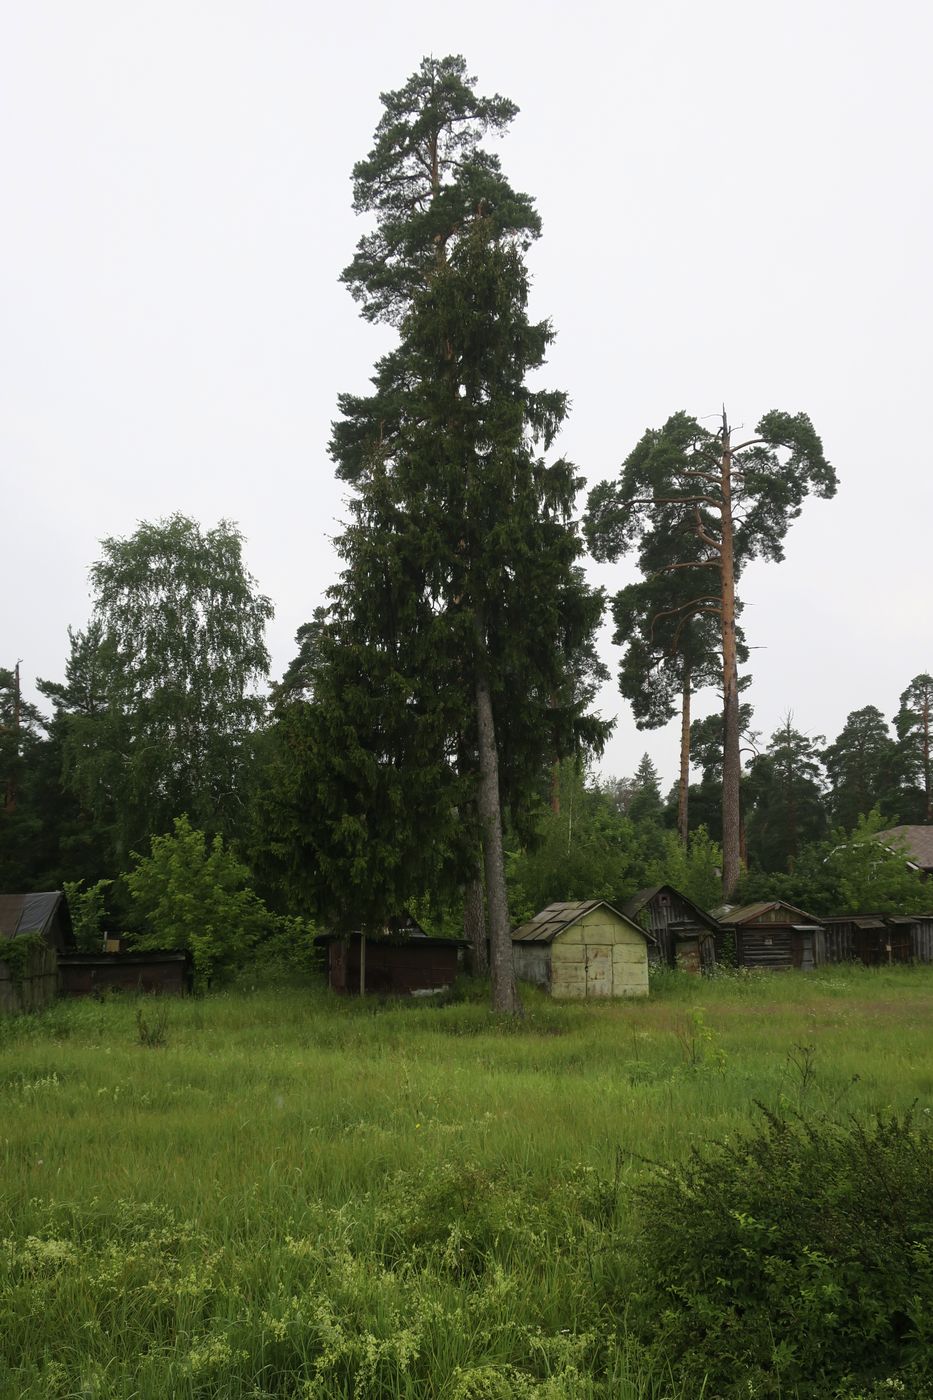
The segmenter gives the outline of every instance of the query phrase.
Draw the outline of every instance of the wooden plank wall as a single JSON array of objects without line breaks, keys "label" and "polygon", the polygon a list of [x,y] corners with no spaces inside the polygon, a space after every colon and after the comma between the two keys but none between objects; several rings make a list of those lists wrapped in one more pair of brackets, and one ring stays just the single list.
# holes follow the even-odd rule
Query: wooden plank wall
[{"label": "wooden plank wall", "polygon": [[58,990],[57,954],[53,948],[43,947],[34,950],[21,982],[14,979],[10,965],[0,960],[0,1014],[37,1011],[45,1007],[57,996]]}]

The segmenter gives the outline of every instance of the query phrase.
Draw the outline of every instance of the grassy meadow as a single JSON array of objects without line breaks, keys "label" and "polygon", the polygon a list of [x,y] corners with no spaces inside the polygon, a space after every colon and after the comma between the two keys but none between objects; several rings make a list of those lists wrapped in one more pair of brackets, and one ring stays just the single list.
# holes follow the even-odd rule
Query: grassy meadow
[{"label": "grassy meadow", "polygon": [[874,970],[832,968],[810,975],[659,976],[648,1001],[560,1006],[526,989],[526,1016],[514,1025],[495,1022],[473,988],[446,1005],[341,1001],[314,987],[245,988],[184,1001],[87,1000],[56,1004],[42,1015],[0,1019],[0,1397],[165,1400],[169,1397],[441,1397],[445,1400],[696,1400],[627,1334],[626,1311],[637,1207],[631,1187],[698,1145],[747,1131],[764,1105],[841,1115],[933,1106],[933,968]]}]

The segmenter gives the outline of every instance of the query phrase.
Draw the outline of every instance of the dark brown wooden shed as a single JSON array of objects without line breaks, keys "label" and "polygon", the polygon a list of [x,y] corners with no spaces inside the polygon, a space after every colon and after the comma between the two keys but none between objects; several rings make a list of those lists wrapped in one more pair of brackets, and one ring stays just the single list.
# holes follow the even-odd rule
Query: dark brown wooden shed
[{"label": "dark brown wooden shed", "polygon": [[783,901],[764,901],[741,907],[722,906],[713,913],[724,930],[733,934],[737,966],[754,968],[811,970],[825,962],[825,939],[823,921]]},{"label": "dark brown wooden shed", "polygon": [[184,995],[192,989],[192,968],[190,956],[183,951],[67,953],[59,955],[59,977],[61,994],[67,996],[101,995],[108,990],[140,994]]},{"label": "dark brown wooden shed", "polygon": [[[0,895],[0,1012],[38,1010],[54,999],[58,992],[57,956],[60,951],[74,946],[74,936],[67,903],[61,891]],[[30,941],[22,947],[29,949],[27,957],[3,957],[3,943],[11,944],[22,938]]]},{"label": "dark brown wooden shed", "polygon": [[695,972],[711,972],[715,967],[715,941],[722,931],[718,922],[669,884],[642,889],[621,905],[622,912],[649,932],[655,941],[648,944],[649,960]]},{"label": "dark brown wooden shed", "polygon": [[825,921],[826,950],[827,962],[857,961],[867,966],[882,966],[907,963],[912,961],[933,962],[933,915],[860,914],[829,917]]},{"label": "dark brown wooden shed", "polygon": [[319,935],[314,942],[325,951],[327,980],[332,990],[341,994],[359,994],[362,988],[368,994],[391,996],[429,995],[450,988],[462,968],[465,945],[463,940],[432,937],[416,926],[369,937],[360,933]]}]

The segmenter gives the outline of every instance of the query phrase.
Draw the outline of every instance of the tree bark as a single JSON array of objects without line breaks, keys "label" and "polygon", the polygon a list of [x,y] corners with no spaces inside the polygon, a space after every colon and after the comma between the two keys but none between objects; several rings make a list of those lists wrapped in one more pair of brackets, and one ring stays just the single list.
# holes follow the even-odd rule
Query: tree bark
[{"label": "tree bark", "polygon": [[925,821],[929,823],[933,822],[933,799],[931,799],[930,734],[931,725],[930,708],[930,688],[924,687],[923,714],[923,754],[924,784],[926,804]]},{"label": "tree bark", "polygon": [[737,884],[741,867],[740,768],[739,700],[736,647],[736,624],[732,498],[730,431],[724,409],[721,467],[721,576],[722,580],[721,619],[723,663],[723,776],[722,799],[723,854],[723,899],[729,901]]},{"label": "tree bark", "polygon": [[360,937],[360,957],[359,980],[359,991],[361,997],[365,996],[366,987],[365,976],[366,946],[366,934],[361,932]]},{"label": "tree bark", "polygon": [[475,976],[486,976],[489,965],[484,894],[484,884],[482,871],[479,866],[476,871],[467,881],[464,893],[464,937],[471,951],[472,971]]},{"label": "tree bark", "polygon": [[691,675],[689,667],[685,663],[682,696],[682,716],[677,828],[680,840],[685,849],[688,845],[689,825],[688,805],[689,799],[690,733],[691,693]]},{"label": "tree bark", "polygon": [[521,1010],[514,973],[513,953],[505,883],[498,767],[494,720],[489,683],[479,655],[477,659],[475,687],[477,722],[479,769],[477,801],[482,837],[490,938],[490,962],[492,1009],[501,1013],[518,1014]]}]

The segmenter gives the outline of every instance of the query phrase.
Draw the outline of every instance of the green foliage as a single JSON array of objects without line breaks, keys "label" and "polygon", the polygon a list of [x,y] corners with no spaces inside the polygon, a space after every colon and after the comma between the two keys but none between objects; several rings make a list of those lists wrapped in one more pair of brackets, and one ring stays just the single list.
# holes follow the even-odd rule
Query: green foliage
[{"label": "green foliage", "polygon": [[928,1188],[932,1141],[929,1128],[907,1115],[881,1115],[871,1123],[788,1120],[768,1113],[756,1133],[695,1152],[683,1168],[660,1172],[636,1193],[641,1224],[638,1258],[641,1286],[627,1314],[690,1385],[721,1398],[798,1396],[802,1400],[855,1395],[892,1377],[913,1396],[933,1385],[930,1312],[933,1307],[933,1199]]},{"label": "green foliage", "polygon": [[700,908],[706,910],[713,909],[721,900],[722,851],[720,844],[711,838],[705,826],[700,826],[691,831],[686,849],[675,832],[666,832],[664,854],[647,868],[645,885],[670,884]]},{"label": "green foliage", "polygon": [[886,824],[877,808],[858,821],[855,831],[846,839],[836,832],[836,843],[827,858],[829,875],[838,891],[839,912],[918,913],[930,906],[928,889],[918,871],[908,868],[906,853],[888,838],[883,844],[876,839]]},{"label": "green foliage", "polygon": [[822,776],[817,746],[822,740],[822,735],[809,738],[793,728],[792,717],[788,715],[783,725],[773,734],[768,749],[751,760],[744,783],[749,859],[769,870],[792,870],[803,846],[818,840],[826,833],[827,819],[822,789]]},{"label": "green foliage", "polygon": [[854,831],[860,818],[866,816],[874,807],[879,807],[890,825],[898,823],[902,798],[901,791],[903,774],[899,751],[882,713],[877,707],[870,705],[850,713],[837,739],[823,751],[822,758],[830,784],[830,808],[834,823],[848,831]]},{"label": "green foliage", "polygon": [[101,950],[104,935],[103,924],[106,912],[106,891],[114,884],[112,880],[102,879],[86,889],[82,889],[83,881],[64,882],[64,892],[67,900],[77,947],[81,951],[96,952]]},{"label": "green foliage", "polygon": [[904,853],[875,838],[888,825],[877,809],[857,821],[854,833],[838,829],[826,839],[803,848],[792,874],[768,873],[752,870],[744,875],[736,895],[742,903],[764,898],[783,899],[815,915],[840,915],[848,913],[916,914],[930,907],[929,889],[918,872],[909,868]]},{"label": "green foliage", "polygon": [[908,785],[914,784],[915,794],[908,791],[905,795],[907,805],[902,813],[904,822],[933,822],[933,677],[925,673],[914,678],[900,697],[900,707],[894,719],[903,770]]},{"label": "green foliage", "polygon": [[93,565],[94,615],[86,631],[70,633],[71,648],[65,684],[41,683],[55,707],[62,734],[64,780],[92,821],[106,833],[112,863],[119,869],[131,849],[167,828],[178,811],[187,811],[201,828],[229,835],[242,824],[243,793],[248,771],[251,736],[265,709],[256,687],[269,670],[263,631],[273,609],[242,564],[242,536],[229,521],[205,531],[193,520],[178,514],[154,523],[142,522],[132,536],[102,540],[102,558]]},{"label": "green foliage", "polygon": [[197,983],[204,986],[220,973],[231,970],[244,960],[268,927],[268,911],[249,886],[249,872],[225,846],[220,835],[209,841],[204,832],[194,829],[186,815],[175,819],[172,834],[152,837],[150,856],[135,855],[136,866],[126,877],[136,915],[146,931],[136,936],[133,945],[141,949],[180,949],[191,953]]},{"label": "green foliage", "polygon": [[362,239],[344,278],[368,318],[397,326],[398,343],[377,363],[369,395],[343,394],[330,446],[339,477],[353,488],[347,527],[336,543],[343,567],[326,605],[301,634],[301,653],[283,683],[277,777],[260,800],[260,858],[269,878],[287,887],[300,880],[315,907],[340,924],[381,925],[415,899],[450,900],[477,862],[480,690],[491,694],[495,735],[483,751],[490,765],[494,746],[502,792],[517,826],[527,828],[546,766],[561,754],[601,745],[610,727],[588,711],[601,668],[592,645],[603,601],[584,581],[572,511],[580,480],[570,462],[544,460],[567,411],[566,395],[529,386],[554,337],[549,322],[529,320],[525,250],[540,228],[529,197],[513,191],[482,140],[505,129],[516,109],[500,97],[480,98],[461,58],[427,59],[403,89],[381,95],[384,110],[371,154],[354,169],[354,207],[375,217],[376,230]]},{"label": "green foliage", "polygon": [[46,945],[41,935],[37,933],[24,933],[11,938],[5,938],[0,946],[0,959],[8,968],[13,985],[17,988],[21,987],[37,955],[45,949]]}]

